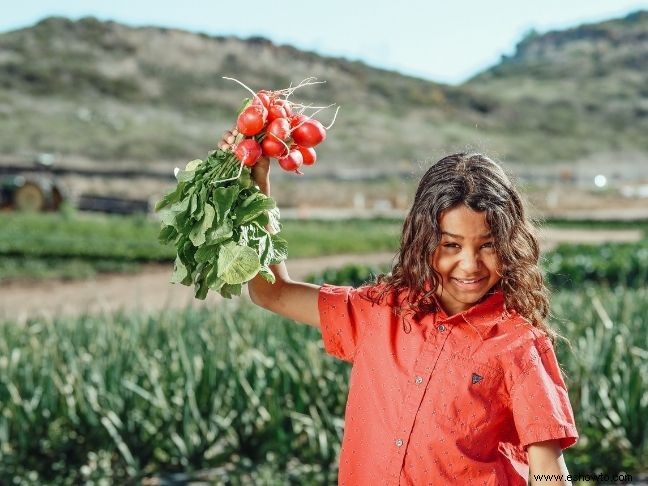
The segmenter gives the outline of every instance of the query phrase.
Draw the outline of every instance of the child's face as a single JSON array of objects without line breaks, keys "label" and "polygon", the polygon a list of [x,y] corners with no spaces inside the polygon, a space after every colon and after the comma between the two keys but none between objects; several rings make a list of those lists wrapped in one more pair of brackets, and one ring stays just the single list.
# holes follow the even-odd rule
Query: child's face
[{"label": "child's face", "polygon": [[500,261],[495,249],[485,212],[475,212],[464,204],[443,212],[439,221],[441,233],[441,242],[432,257],[432,266],[442,278],[442,286],[437,289],[436,294],[447,314],[452,315],[466,310],[481,299],[501,278]]}]

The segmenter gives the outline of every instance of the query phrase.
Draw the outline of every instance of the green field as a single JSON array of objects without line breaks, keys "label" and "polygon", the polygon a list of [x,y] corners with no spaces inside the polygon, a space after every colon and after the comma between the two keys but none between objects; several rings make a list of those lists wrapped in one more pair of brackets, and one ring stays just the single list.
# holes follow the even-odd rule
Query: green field
[{"label": "green field", "polygon": [[[69,279],[84,278],[100,272],[133,272],[138,270],[143,263],[160,262],[172,263],[175,257],[172,245],[162,246],[157,239],[161,223],[143,216],[130,217],[76,213],[72,212],[37,214],[0,213],[0,282],[17,279],[65,278]],[[390,220],[303,221],[283,220],[282,236],[289,242],[289,258],[310,257],[343,253],[361,253],[396,250],[399,240],[402,222]]]},{"label": "green field", "polygon": [[[161,223],[143,215],[129,217],[91,214],[64,211],[52,214],[26,214],[8,213],[0,214],[0,281],[55,278],[72,279],[86,278],[102,272],[137,272],[143,263],[160,262],[172,264],[175,254],[172,245],[162,246],[157,239]],[[563,245],[543,255],[542,263],[548,275],[548,282],[556,288],[575,287],[587,281],[594,281],[632,285],[648,280],[648,237],[637,243],[595,245]],[[311,220],[283,220],[282,236],[288,241],[289,258],[312,257],[346,253],[395,252],[399,247],[402,224],[400,220],[378,219],[353,219],[333,221]],[[546,227],[641,229],[648,235],[648,222],[580,221],[542,221]]]},{"label": "green field", "polygon": [[[22,323],[0,322],[0,484],[22,477],[16,484],[74,484],[107,481],[115,483],[179,474],[184,480],[205,478],[237,484],[335,484],[350,366],[325,355],[318,332],[236,299],[210,309],[189,309],[150,314],[118,314],[49,320],[38,318]],[[551,321],[572,345],[560,341],[555,347],[565,371],[581,440],[565,454],[570,473],[646,473],[648,452],[648,292],[648,245],[646,238],[636,244],[563,245],[542,256],[548,282],[554,289]],[[158,223],[145,217],[96,216],[65,212],[53,215],[0,214],[0,279],[66,275],[75,279],[99,271],[135,271],[145,261],[171,262],[172,250],[157,243]],[[396,249],[402,223],[388,220],[358,221],[284,221],[284,232],[293,257]],[[311,281],[359,285],[381,269],[353,265],[311,276]],[[646,223],[568,222],[543,222],[581,228],[647,228]]]},{"label": "green field", "polygon": [[[123,314],[50,320],[33,319],[22,325],[5,321],[0,328],[0,482],[9,484],[11,478],[26,478],[22,484],[75,484],[109,478],[113,483],[124,484],[127,478],[167,477],[174,472],[197,478],[200,471],[210,470],[212,480],[229,478],[231,484],[334,484],[348,387],[350,365],[326,356],[317,330],[276,316],[246,302],[233,301],[211,309],[172,311],[147,315]],[[560,341],[555,347],[565,371],[581,440],[564,454],[571,473],[636,473],[648,471],[648,358],[648,293],[645,289],[593,288],[556,294],[553,303],[553,323],[571,342],[572,349]]]}]

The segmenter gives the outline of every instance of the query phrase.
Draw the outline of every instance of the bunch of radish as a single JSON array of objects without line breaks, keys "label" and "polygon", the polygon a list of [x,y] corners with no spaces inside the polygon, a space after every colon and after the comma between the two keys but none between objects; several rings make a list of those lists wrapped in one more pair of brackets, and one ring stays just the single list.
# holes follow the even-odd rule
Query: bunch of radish
[{"label": "bunch of radish", "polygon": [[227,78],[237,82],[250,91],[253,96],[244,102],[238,115],[236,128],[226,134],[218,149],[210,151],[205,159],[195,159],[187,163],[184,169],[177,168],[173,171],[177,181],[176,187],[155,204],[162,223],[159,240],[162,244],[174,244],[176,255],[171,282],[195,287],[195,298],[205,299],[209,289],[226,298],[241,295],[242,286],[259,274],[270,283],[275,283],[275,276],[270,267],[286,260],[288,252],[287,241],[280,236],[279,210],[274,199],[262,192],[252,179],[252,168],[262,155],[277,159],[282,169],[302,175],[299,169],[304,165],[313,165],[317,159],[314,148],[326,138],[326,131],[335,120],[326,128],[312,117],[327,107],[313,107],[289,101],[290,96],[297,88],[316,83],[313,78],[308,78],[297,85],[283,90],[254,92],[238,80]]},{"label": "bunch of radish", "polygon": [[238,115],[236,127],[218,147],[224,151],[232,151],[236,157],[244,166],[253,167],[262,155],[277,160],[283,170],[303,175],[300,169],[303,165],[311,166],[317,161],[317,155],[314,147],[326,139],[326,129],[318,120],[304,113],[308,107],[288,100],[289,96],[295,88],[285,90],[271,91],[262,90],[255,93]]}]

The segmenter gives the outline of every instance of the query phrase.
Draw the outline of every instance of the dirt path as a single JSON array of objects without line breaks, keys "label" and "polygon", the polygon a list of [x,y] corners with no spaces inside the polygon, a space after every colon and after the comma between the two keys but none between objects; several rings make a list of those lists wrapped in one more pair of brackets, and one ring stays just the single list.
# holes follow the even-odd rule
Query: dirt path
[{"label": "dirt path", "polygon": [[[0,318],[21,321],[31,316],[72,316],[88,313],[109,313],[119,310],[152,312],[170,308],[197,307],[216,304],[221,299],[210,292],[204,302],[193,298],[193,288],[169,282],[172,270],[172,264],[159,265],[147,265],[143,271],[134,275],[108,274],[81,281],[71,281],[17,282],[0,287]],[[542,250],[550,249],[560,242],[579,243],[599,243],[609,241],[637,241],[643,234],[638,230],[613,230],[546,229],[540,234]],[[292,278],[299,280],[311,273],[320,271],[328,267],[338,267],[349,263],[382,264],[391,263],[394,254],[390,252],[359,255],[339,255],[315,258],[288,260],[287,267]]]}]

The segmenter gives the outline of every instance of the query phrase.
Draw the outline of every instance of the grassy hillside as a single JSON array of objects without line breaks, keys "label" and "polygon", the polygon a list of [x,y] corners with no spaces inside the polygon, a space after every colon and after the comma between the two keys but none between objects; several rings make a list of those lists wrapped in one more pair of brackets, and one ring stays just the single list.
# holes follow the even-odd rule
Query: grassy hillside
[{"label": "grassy hillside", "polygon": [[581,151],[592,152],[611,152],[636,149],[645,152],[648,148],[648,140],[645,135],[648,131],[648,11],[641,11],[623,18],[562,31],[554,31],[541,35],[531,32],[518,44],[514,55],[503,58],[499,64],[478,75],[464,85],[476,94],[495,100],[489,111],[500,127],[506,127],[510,134],[519,133],[530,140],[545,141],[547,136],[568,156],[577,157]]},{"label": "grassy hillside", "polygon": [[647,60],[648,13],[642,12],[626,18],[544,35],[528,36],[519,44],[517,54],[459,87],[447,86],[369,67],[361,63],[326,57],[275,44],[263,38],[242,39],[211,36],[164,28],[128,26],[89,18],[73,21],[63,18],[46,18],[32,27],[0,34],[0,154],[32,154],[43,150],[101,161],[126,161],[135,165],[167,160],[170,166],[205,153],[216,144],[219,134],[234,121],[237,108],[246,91],[221,76],[237,77],[256,89],[285,87],[311,75],[329,82],[302,90],[298,98],[318,104],[336,102],[342,106],[339,118],[319,157],[331,166],[349,165],[385,169],[406,167],[414,161],[471,148],[514,162],[544,162],[582,158],[594,153],[634,152],[648,153],[648,142],[644,136],[648,119]]}]

